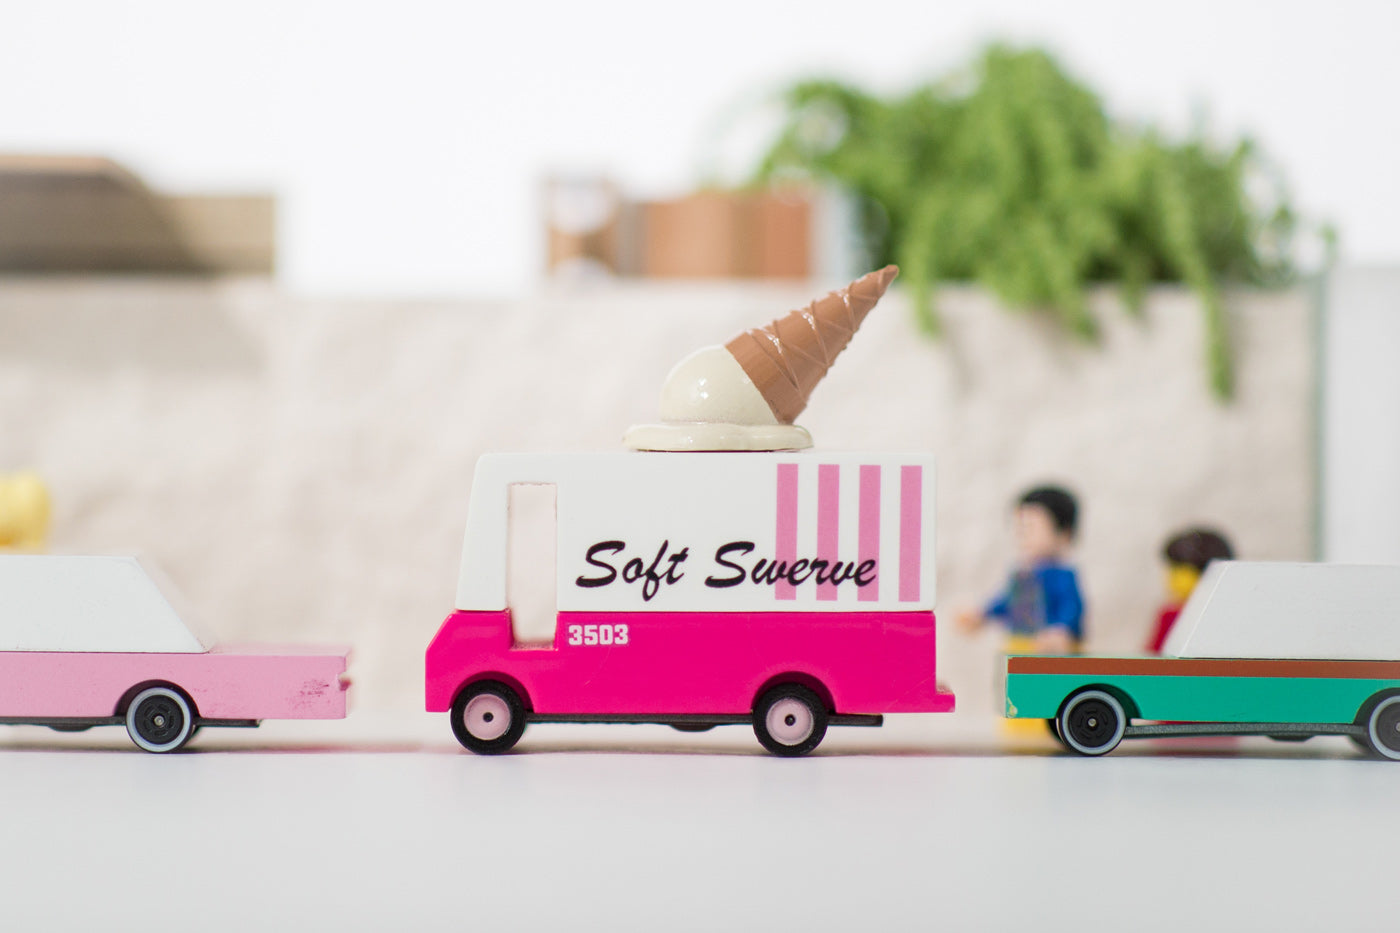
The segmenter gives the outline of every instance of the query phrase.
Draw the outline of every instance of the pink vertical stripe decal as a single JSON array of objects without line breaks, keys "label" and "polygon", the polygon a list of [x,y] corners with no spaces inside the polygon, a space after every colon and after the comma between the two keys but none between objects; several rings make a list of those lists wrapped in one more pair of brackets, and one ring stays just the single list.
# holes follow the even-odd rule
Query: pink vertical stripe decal
[{"label": "pink vertical stripe decal", "polygon": [[899,600],[903,602],[917,601],[920,596],[922,520],[922,467],[915,465],[905,465],[901,469],[900,534],[900,567]]},{"label": "pink vertical stripe decal", "polygon": [[[776,551],[776,560],[787,562],[789,566],[796,560],[798,503],[798,464],[786,463],[777,465]],[[796,588],[785,580],[774,584],[775,595],[778,600],[792,600],[796,598]]]},{"label": "pink vertical stripe decal", "polygon": [[860,469],[858,545],[858,565],[870,560],[876,561],[876,576],[870,584],[858,588],[858,600],[863,601],[877,601],[879,597],[880,492],[881,468],[877,465],[862,465]]},{"label": "pink vertical stripe decal", "polygon": [[[818,466],[818,506],[817,557],[828,562],[828,567],[832,567],[839,558],[839,466],[834,464]],[[817,599],[825,602],[837,599],[837,586],[833,583],[817,584]]]}]

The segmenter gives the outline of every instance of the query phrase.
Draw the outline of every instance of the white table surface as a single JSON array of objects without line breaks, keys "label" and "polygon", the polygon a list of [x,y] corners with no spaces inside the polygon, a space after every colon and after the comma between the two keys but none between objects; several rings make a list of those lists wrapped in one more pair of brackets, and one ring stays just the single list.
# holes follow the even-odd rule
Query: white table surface
[{"label": "white table surface", "polygon": [[135,751],[119,728],[65,736],[29,726],[0,729],[0,788],[10,809],[0,839],[0,930],[799,930],[1394,929],[1393,858],[1400,821],[1400,764],[1364,760],[1339,738],[1286,746],[1263,739],[1128,743],[1105,759],[1072,758],[1037,742],[1010,744],[994,721],[941,716],[891,717],[883,730],[835,729],[811,759],[781,760],[763,755],[746,727],[689,737],[658,726],[531,726],[515,755],[481,759],[457,748],[443,716],[361,714],[333,723],[268,723],[259,730],[202,732],[187,752],[159,757]]}]

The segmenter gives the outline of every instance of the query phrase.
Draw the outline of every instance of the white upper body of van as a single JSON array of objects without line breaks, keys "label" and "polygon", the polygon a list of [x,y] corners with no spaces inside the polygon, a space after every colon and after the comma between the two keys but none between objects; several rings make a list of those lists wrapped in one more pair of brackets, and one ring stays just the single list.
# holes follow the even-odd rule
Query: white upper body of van
[{"label": "white upper body of van", "polygon": [[736,453],[627,452],[575,454],[487,454],[477,461],[456,601],[459,610],[499,611],[507,608],[509,489],[514,484],[554,485],[557,511],[553,576],[558,611],[723,612],[924,611],[934,607],[934,462],[929,454],[786,452]]}]

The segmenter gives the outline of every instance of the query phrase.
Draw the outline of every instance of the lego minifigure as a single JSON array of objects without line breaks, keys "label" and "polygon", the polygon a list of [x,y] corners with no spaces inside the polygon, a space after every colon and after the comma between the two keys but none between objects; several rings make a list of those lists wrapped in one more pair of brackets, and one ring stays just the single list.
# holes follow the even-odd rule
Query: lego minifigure
[{"label": "lego minifigure", "polygon": [[1078,507],[1074,496],[1058,486],[1040,486],[1025,492],[1017,502],[1014,525],[1019,559],[1004,591],[981,611],[963,612],[957,621],[964,630],[973,631],[992,620],[1007,628],[1007,653],[1035,652],[1046,653],[1067,653],[1077,651],[1083,637],[1084,606],[1074,569],[1067,562],[1077,529]]},{"label": "lego minifigure", "polygon": [[1227,539],[1218,532],[1204,528],[1193,528],[1169,538],[1163,549],[1163,557],[1166,563],[1166,586],[1169,601],[1162,607],[1147,645],[1147,651],[1159,655],[1183,607],[1210,562],[1214,560],[1230,560],[1234,558],[1233,550]]}]

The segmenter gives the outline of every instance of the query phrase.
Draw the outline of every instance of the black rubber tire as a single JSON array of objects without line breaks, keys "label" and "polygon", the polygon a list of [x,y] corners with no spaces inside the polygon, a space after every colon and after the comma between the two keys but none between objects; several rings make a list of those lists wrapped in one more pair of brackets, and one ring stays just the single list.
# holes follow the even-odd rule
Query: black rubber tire
[{"label": "black rubber tire", "polygon": [[1400,695],[1390,695],[1379,700],[1371,709],[1364,723],[1367,727],[1366,744],[1372,754],[1391,761],[1400,761]]},{"label": "black rubber tire", "polygon": [[716,723],[670,723],[671,727],[678,731],[686,733],[701,733],[709,731],[715,728]]},{"label": "black rubber tire", "polygon": [[[798,684],[785,684],[770,689],[760,698],[753,711],[753,728],[760,744],[771,753],[780,757],[801,757],[813,751],[821,742],[827,730],[829,714],[824,704],[813,690]],[[773,725],[769,723],[770,713],[782,718]]]},{"label": "black rubber tire", "polygon": [[176,751],[188,742],[196,729],[197,715],[192,702],[180,690],[167,686],[155,686],[144,689],[133,698],[126,713],[125,720],[129,736],[138,747],[148,752],[160,754]]},{"label": "black rubber tire", "polygon": [[[525,706],[514,689],[498,681],[479,681],[466,687],[459,692],[452,705],[450,722],[454,735],[462,746],[476,754],[489,755],[506,753],[515,746],[523,734],[526,724]],[[467,722],[468,707],[476,700],[485,697],[500,701],[488,704],[496,708],[474,713],[474,718],[479,715],[483,725],[490,726],[503,711],[509,718],[504,731],[494,735],[496,727],[491,727],[488,734],[473,733]]]},{"label": "black rubber tire", "polygon": [[1095,757],[1110,753],[1121,742],[1128,719],[1121,702],[1107,691],[1095,688],[1086,688],[1076,692],[1067,699],[1057,718],[1058,732],[1067,747],[1078,754]]}]

